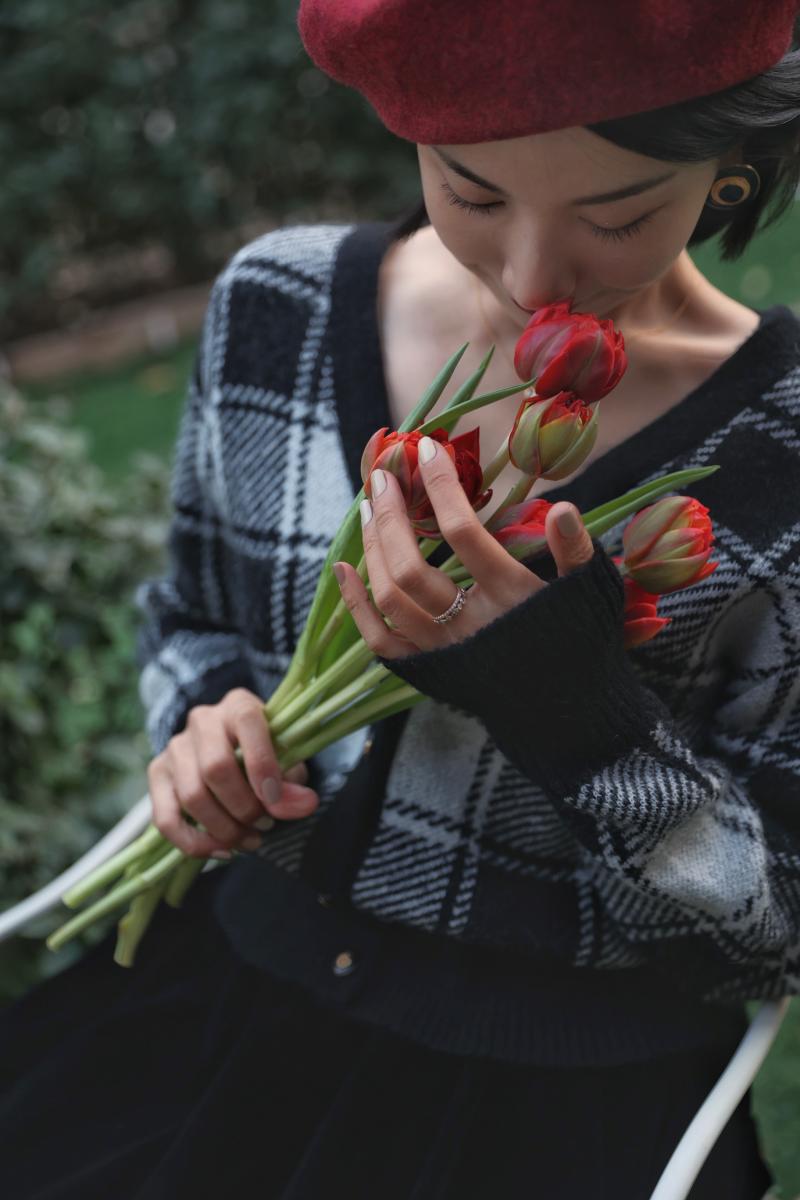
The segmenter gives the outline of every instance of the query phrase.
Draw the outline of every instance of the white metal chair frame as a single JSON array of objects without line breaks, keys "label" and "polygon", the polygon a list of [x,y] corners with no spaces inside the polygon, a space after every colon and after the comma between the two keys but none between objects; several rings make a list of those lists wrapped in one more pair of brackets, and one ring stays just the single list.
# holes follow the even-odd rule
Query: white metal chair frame
[{"label": "white metal chair frame", "polygon": [[[734,1055],[685,1131],[649,1200],[685,1200],[713,1146],[758,1072],[778,1032],[789,1006],[789,996],[779,1000],[762,1003]],[[140,835],[151,821],[152,810],[149,795],[145,795],[96,845],[68,869],[40,890],[0,915],[0,942],[11,936],[33,919],[56,907],[64,893]]]}]

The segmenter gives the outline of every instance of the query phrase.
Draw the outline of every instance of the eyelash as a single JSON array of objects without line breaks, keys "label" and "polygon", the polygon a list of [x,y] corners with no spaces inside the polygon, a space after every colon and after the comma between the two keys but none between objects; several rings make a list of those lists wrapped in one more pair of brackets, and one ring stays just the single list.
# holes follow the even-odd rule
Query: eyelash
[{"label": "eyelash", "polygon": [[[653,214],[646,214],[625,226],[614,229],[595,225],[589,221],[590,228],[595,235],[603,240],[613,240],[620,241],[634,235],[649,220]],[[472,214],[492,215],[494,209],[502,204],[502,202],[493,202],[486,204],[476,204],[466,201],[455,193],[445,180],[441,185],[448,196],[448,202]]]}]

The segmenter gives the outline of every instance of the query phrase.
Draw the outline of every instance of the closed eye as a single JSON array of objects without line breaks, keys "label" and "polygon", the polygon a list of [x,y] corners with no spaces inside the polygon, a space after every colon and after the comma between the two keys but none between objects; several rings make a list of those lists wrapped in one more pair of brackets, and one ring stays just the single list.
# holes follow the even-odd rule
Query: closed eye
[{"label": "closed eye", "polygon": [[[634,235],[643,225],[651,219],[654,213],[647,213],[624,226],[613,228],[598,226],[591,222],[587,222],[594,235],[604,240],[615,240],[619,241]],[[441,186],[448,196],[448,202],[471,214],[492,215],[494,210],[503,205],[502,201],[479,204],[466,201],[454,191],[446,181],[442,181]]]}]

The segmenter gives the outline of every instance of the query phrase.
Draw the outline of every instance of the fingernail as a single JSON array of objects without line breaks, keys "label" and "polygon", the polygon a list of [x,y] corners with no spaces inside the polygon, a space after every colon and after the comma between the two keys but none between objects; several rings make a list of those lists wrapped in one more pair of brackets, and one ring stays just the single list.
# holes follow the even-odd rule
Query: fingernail
[{"label": "fingernail", "polygon": [[430,461],[436,455],[436,444],[434,440],[427,436],[423,436],[418,443],[418,454],[419,460],[425,463]]},{"label": "fingernail", "polygon": [[223,860],[230,860],[233,856],[230,851],[216,851],[211,853],[210,857],[214,859]]},{"label": "fingernail", "polygon": [[337,562],[333,564],[332,568],[338,583],[341,588],[345,581],[345,574],[341,564]]},{"label": "fingernail", "polygon": [[255,850],[261,847],[262,841],[261,837],[253,836],[249,836],[241,840],[241,844],[244,849],[249,850]]},{"label": "fingernail", "polygon": [[372,496],[377,497],[383,493],[386,487],[386,478],[384,472],[380,469],[374,469],[370,476]]},{"label": "fingernail", "polygon": [[273,777],[268,777],[262,785],[262,798],[267,806],[271,806],[278,802],[281,792],[281,787],[278,781]]},{"label": "fingernail", "polygon": [[252,822],[253,826],[261,831],[268,832],[275,826],[275,819],[269,815],[265,815]]},{"label": "fingernail", "polygon": [[559,512],[556,517],[557,528],[562,535],[566,537],[572,537],[577,536],[581,528],[581,522],[575,509],[572,506]]},{"label": "fingernail", "polygon": [[365,498],[360,502],[360,510],[362,526],[367,524],[370,520],[372,516],[372,507],[370,501]]}]

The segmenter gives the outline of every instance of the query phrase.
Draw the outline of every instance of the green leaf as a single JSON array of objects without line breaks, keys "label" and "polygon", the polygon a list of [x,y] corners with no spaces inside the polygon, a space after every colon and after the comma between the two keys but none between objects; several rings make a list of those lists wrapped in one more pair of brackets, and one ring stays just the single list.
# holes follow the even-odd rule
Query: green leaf
[{"label": "green leaf", "polygon": [[460,418],[468,413],[520,392],[531,386],[529,382],[524,382],[517,385],[490,393],[477,396],[451,407],[447,407],[440,415],[430,420],[420,427],[420,432],[428,434],[437,427],[444,427],[450,434]]},{"label": "green leaf", "polygon": [[633,514],[668,492],[675,491],[712,474],[718,470],[718,465],[709,467],[688,469],[670,474],[631,490],[615,500],[608,502],[582,514],[584,522],[595,537],[611,528],[626,516]]},{"label": "green leaf", "polygon": [[468,341],[448,360],[413,410],[399,428],[399,432],[407,432],[415,430],[430,410],[437,402],[469,345]]}]

